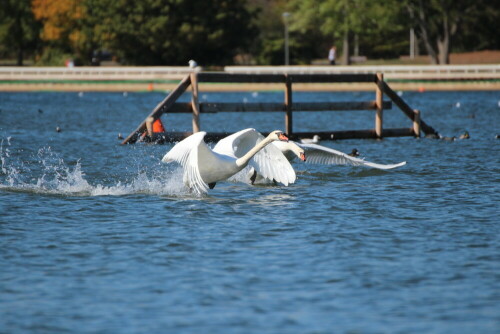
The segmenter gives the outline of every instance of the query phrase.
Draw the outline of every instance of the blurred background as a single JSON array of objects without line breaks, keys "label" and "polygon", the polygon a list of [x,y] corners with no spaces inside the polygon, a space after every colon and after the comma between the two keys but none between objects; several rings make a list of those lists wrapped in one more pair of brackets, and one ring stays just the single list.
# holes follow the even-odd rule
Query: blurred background
[{"label": "blurred background", "polygon": [[500,37],[497,26],[500,16],[498,1],[476,0],[402,0],[387,0],[382,2],[367,0],[210,0],[3,0],[0,9],[0,66],[114,66],[125,65],[148,66],[185,66],[191,58],[207,69],[216,69],[228,65],[328,65],[328,50],[335,45],[337,52],[336,63],[341,65],[360,64],[367,65],[390,64],[490,64],[500,63]]}]

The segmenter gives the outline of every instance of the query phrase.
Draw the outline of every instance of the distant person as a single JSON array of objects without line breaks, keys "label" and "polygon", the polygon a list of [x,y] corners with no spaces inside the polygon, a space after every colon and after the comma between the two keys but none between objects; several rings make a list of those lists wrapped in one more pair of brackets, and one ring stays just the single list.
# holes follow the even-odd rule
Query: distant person
[{"label": "distant person", "polygon": [[336,61],[336,47],[334,46],[333,45],[329,51],[328,58],[330,65],[334,65],[336,64],[335,59]]}]

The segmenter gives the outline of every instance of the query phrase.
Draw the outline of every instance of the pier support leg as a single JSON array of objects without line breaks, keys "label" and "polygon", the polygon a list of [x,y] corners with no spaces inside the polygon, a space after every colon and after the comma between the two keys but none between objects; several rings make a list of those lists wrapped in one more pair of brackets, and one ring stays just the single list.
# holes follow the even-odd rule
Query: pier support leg
[{"label": "pier support leg", "polygon": [[154,118],[150,116],[146,120],[146,126],[147,134],[151,139],[153,136],[153,128]]},{"label": "pier support leg", "polygon": [[415,134],[415,137],[418,138],[420,137],[421,124],[420,119],[420,111],[418,110],[414,110],[414,111],[413,130]]},{"label": "pier support leg", "polygon": [[192,98],[192,105],[193,117],[192,121],[193,133],[195,133],[200,131],[200,124],[199,120],[200,114],[200,110],[198,98],[198,84],[197,73],[191,73]]},{"label": "pier support leg", "polygon": [[286,110],[285,121],[285,132],[289,135],[293,134],[292,133],[293,127],[292,106],[292,83],[288,76],[286,76],[286,80],[285,101]]},{"label": "pier support leg", "polygon": [[376,73],[378,81],[376,91],[376,108],[377,106],[375,121],[375,131],[378,138],[382,138],[383,128],[383,74],[381,73]]}]

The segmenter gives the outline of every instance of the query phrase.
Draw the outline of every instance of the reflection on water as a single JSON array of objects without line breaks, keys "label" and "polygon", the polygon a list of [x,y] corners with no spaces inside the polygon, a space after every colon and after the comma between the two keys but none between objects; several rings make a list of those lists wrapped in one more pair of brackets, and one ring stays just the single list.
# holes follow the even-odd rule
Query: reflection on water
[{"label": "reflection on water", "polygon": [[293,196],[289,194],[278,193],[274,193],[272,194],[268,194],[261,196],[257,198],[250,199],[248,202],[250,204],[267,207],[273,207],[277,206],[280,207],[284,207],[290,204],[291,201],[295,199],[295,196]]}]

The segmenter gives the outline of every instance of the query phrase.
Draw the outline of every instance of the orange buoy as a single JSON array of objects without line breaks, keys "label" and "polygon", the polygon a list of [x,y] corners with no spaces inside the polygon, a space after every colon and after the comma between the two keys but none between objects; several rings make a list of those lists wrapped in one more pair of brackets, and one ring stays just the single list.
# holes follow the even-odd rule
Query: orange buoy
[{"label": "orange buoy", "polygon": [[157,118],[153,123],[153,133],[164,132],[165,132],[165,130],[161,121],[161,119]]},{"label": "orange buoy", "polygon": [[148,91],[153,91],[153,83],[149,83],[148,86]]},{"label": "orange buoy", "polygon": [[418,89],[419,92],[421,93],[425,92],[425,88],[422,86],[421,85]]}]

